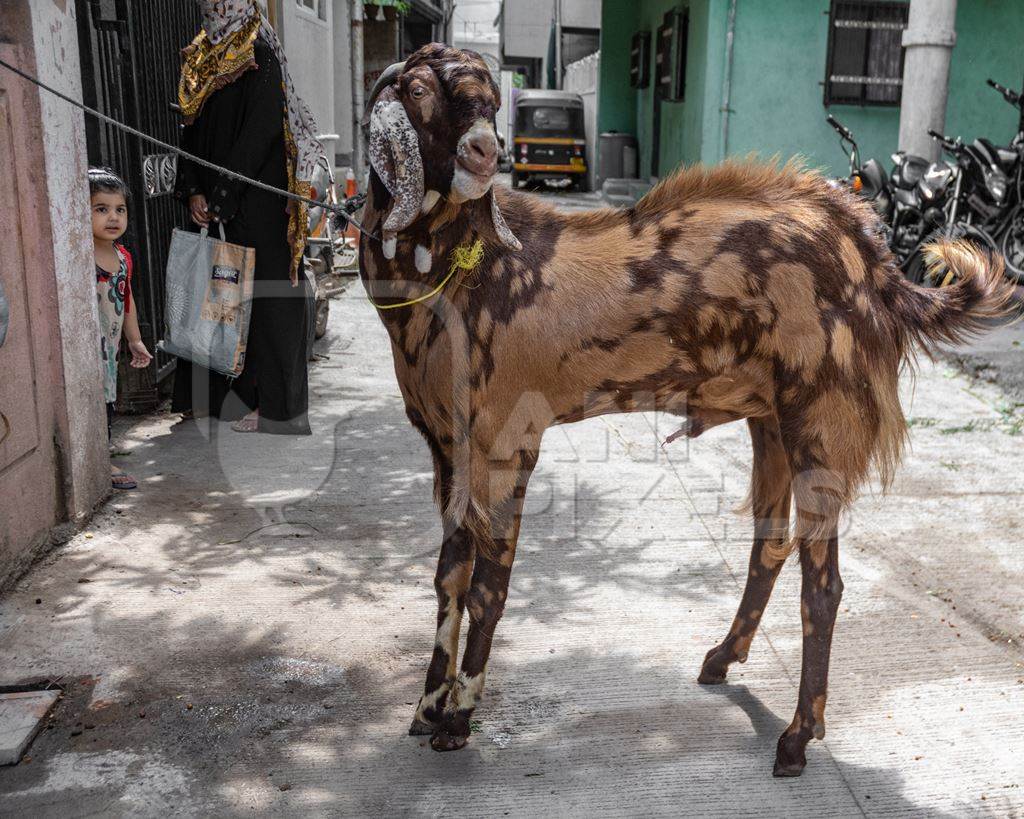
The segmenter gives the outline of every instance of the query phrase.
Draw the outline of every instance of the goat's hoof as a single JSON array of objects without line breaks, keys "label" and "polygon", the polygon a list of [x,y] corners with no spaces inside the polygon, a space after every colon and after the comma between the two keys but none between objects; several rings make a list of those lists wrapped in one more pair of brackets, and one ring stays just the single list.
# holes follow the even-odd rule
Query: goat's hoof
[{"label": "goat's hoof", "polygon": [[433,725],[417,718],[414,718],[411,724],[408,732],[410,736],[432,735],[437,727]]},{"label": "goat's hoof", "polygon": [[468,736],[463,736],[450,734],[443,729],[439,729],[431,738],[431,746],[433,750],[441,752],[459,750],[463,748],[468,742]]},{"label": "goat's hoof", "polygon": [[800,776],[806,764],[805,750],[807,740],[798,733],[787,733],[782,734],[779,740],[773,770],[773,777],[793,777]]},{"label": "goat's hoof", "polygon": [[785,764],[776,759],[773,768],[773,776],[778,778],[793,777],[799,777],[802,773],[806,763],[791,763]]},{"label": "goat's hoof", "polygon": [[717,685],[726,682],[726,680],[729,662],[721,657],[720,649],[717,647],[710,650],[707,654],[704,661],[698,678],[698,682],[703,685]]}]

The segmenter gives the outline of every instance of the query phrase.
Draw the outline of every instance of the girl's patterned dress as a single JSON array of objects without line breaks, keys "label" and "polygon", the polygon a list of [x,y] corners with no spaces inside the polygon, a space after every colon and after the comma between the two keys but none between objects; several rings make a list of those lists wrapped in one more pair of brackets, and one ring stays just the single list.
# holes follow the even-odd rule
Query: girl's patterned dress
[{"label": "girl's patterned dress", "polygon": [[118,353],[125,313],[131,309],[130,284],[132,269],[132,259],[127,250],[122,246],[114,244],[120,263],[117,273],[111,273],[96,265],[96,288],[99,317],[101,363],[103,373],[105,401],[110,405],[116,401],[117,389]]}]

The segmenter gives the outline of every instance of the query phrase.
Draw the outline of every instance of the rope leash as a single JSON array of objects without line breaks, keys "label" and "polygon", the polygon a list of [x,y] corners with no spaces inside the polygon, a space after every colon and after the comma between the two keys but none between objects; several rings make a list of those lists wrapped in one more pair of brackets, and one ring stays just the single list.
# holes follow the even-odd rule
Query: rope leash
[{"label": "rope leash", "polygon": [[379,304],[368,296],[370,303],[379,310],[395,309],[414,305],[423,302],[437,294],[444,288],[458,270],[473,270],[479,265],[484,253],[483,241],[479,238],[472,244],[461,245],[453,249],[450,270],[443,280],[432,290],[426,294],[417,298],[393,304]]},{"label": "rope leash", "polygon": [[160,140],[110,117],[71,98],[0,58],[0,65],[29,82],[47,91],[62,100],[100,120],[138,138],[142,139],[178,156],[230,178],[282,197],[316,207],[322,207],[351,224],[361,233],[368,238],[380,241],[378,237],[364,229],[361,224],[352,217],[346,208],[347,203],[335,204],[325,201],[318,201],[266,184],[210,162]]}]

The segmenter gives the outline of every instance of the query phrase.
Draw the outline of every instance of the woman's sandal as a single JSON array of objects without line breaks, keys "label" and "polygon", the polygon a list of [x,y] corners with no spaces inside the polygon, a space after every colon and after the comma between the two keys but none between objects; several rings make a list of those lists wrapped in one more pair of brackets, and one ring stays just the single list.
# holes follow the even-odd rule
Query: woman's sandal
[{"label": "woman's sandal", "polygon": [[122,471],[111,473],[111,484],[114,489],[125,490],[129,490],[137,488],[137,481],[130,475]]}]

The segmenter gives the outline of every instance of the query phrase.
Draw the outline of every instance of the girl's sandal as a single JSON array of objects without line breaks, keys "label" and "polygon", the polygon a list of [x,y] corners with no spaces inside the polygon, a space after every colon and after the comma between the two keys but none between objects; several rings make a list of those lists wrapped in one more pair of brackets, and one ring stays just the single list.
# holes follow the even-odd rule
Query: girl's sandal
[{"label": "girl's sandal", "polygon": [[111,475],[111,484],[114,489],[125,490],[129,490],[137,488],[137,481],[129,474],[122,472],[118,472]]}]

